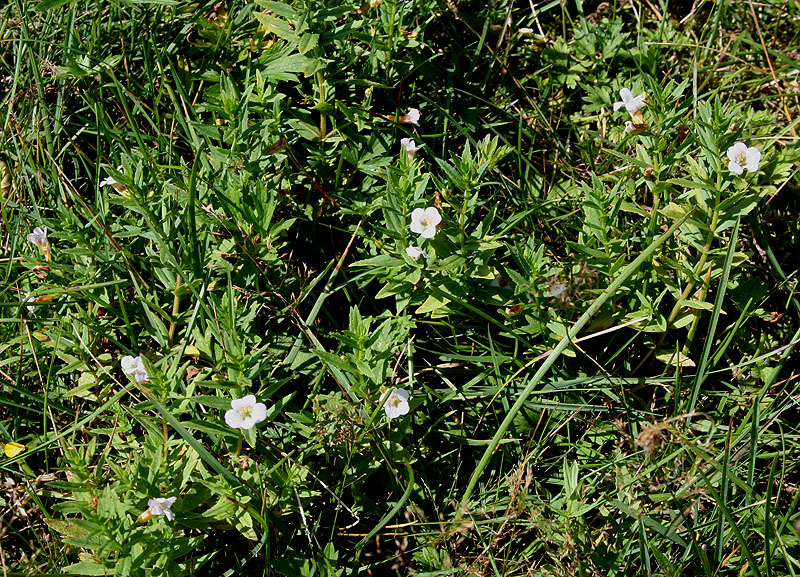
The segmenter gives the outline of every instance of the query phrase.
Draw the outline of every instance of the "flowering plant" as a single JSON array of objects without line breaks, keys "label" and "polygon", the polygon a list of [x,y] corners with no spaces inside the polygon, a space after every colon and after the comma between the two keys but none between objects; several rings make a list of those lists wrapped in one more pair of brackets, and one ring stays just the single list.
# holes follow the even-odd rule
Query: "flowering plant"
[{"label": "flowering plant", "polygon": [[411,108],[406,115],[402,116],[400,120],[404,122],[413,124],[418,126],[421,115],[420,111],[415,108]]},{"label": "flowering plant", "polygon": [[644,94],[641,94],[635,97],[630,89],[623,87],[619,93],[622,100],[614,103],[613,105],[614,111],[617,111],[624,106],[634,119],[638,113],[640,117],[640,111],[645,105],[644,98]]},{"label": "flowering plant", "polygon": [[225,412],[225,418],[226,424],[232,428],[238,428],[246,430],[250,429],[258,423],[265,420],[267,416],[267,410],[265,404],[257,402],[255,395],[248,395],[239,399],[235,399],[231,401],[231,409]]},{"label": "flowering plant", "polygon": [[748,147],[744,142],[738,141],[727,150],[727,156],[729,160],[728,167],[730,171],[740,176],[746,168],[748,172],[753,172],[757,171],[761,157],[761,151],[755,147]]},{"label": "flowering plant", "polygon": [[51,251],[50,244],[47,237],[47,228],[42,228],[37,226],[26,237],[28,241],[34,244],[44,252],[45,258],[47,261],[51,261]]},{"label": "flowering plant", "polygon": [[168,497],[166,498],[157,498],[149,499],[148,504],[148,508],[140,514],[137,520],[139,522],[145,522],[155,516],[159,516],[163,514],[168,521],[173,521],[173,515],[171,508],[177,499],[177,497]]},{"label": "flowering plant", "polygon": [[150,380],[142,360],[141,356],[134,357],[127,355],[121,359],[121,367],[124,373],[133,376],[138,384],[151,381]]},{"label": "flowering plant", "polygon": [[419,234],[424,238],[430,239],[435,236],[438,224],[442,223],[442,218],[437,208],[433,206],[423,209],[418,207],[412,211],[410,228],[413,233]]},{"label": "flowering plant", "polygon": [[410,409],[409,402],[410,394],[404,389],[401,388],[384,391],[379,399],[383,404],[384,411],[389,419],[393,419],[408,414]]},{"label": "flowering plant", "polygon": [[430,255],[422,249],[412,245],[406,248],[406,252],[407,256],[413,260],[417,260],[421,256],[427,259]]}]

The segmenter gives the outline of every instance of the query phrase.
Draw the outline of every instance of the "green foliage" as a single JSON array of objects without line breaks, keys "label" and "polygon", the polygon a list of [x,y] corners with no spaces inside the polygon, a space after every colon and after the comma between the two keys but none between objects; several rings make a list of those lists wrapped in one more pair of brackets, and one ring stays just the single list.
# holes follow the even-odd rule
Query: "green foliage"
[{"label": "green foliage", "polygon": [[[330,0],[198,2],[115,2],[45,0],[32,7],[16,0],[0,8],[0,188],[3,238],[0,341],[0,439],[5,445],[0,535],[8,574],[143,575],[353,575],[357,573],[455,575],[793,575],[797,573],[796,362],[800,305],[794,294],[798,263],[796,94],[797,6],[780,3],[700,3],[689,12],[678,2],[634,4],[379,1],[347,4]],[[728,150],[739,141],[760,151],[758,166],[739,175],[730,169]],[[622,88],[643,97],[641,110],[626,109]],[[423,208],[442,218],[419,234]],[[46,228],[48,243],[29,243],[32,228]],[[256,415],[255,427],[230,427]]]}]

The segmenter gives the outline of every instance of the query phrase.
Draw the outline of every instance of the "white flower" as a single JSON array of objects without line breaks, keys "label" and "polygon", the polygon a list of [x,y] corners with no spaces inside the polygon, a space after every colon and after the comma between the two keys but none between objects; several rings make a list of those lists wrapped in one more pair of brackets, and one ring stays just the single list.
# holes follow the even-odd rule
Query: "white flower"
[{"label": "white flower", "polygon": [[399,388],[401,389],[396,389],[384,391],[380,398],[381,403],[386,397],[386,400],[383,406],[387,416],[390,420],[406,414],[409,412],[409,394],[405,389]]},{"label": "white flower", "polygon": [[125,374],[132,374],[138,384],[145,382],[149,382],[149,377],[146,371],[146,369],[142,361],[141,356],[134,357],[127,355],[121,359],[121,368]]},{"label": "white flower", "polygon": [[755,147],[748,147],[745,143],[740,141],[731,146],[727,151],[727,155],[729,160],[728,167],[730,171],[738,175],[742,174],[745,168],[750,172],[757,171],[761,157],[761,151]]},{"label": "white flower", "polygon": [[26,238],[34,244],[44,251],[44,258],[49,261],[50,259],[50,242],[47,238],[47,227],[41,228],[37,226]]},{"label": "white flower", "polygon": [[[115,188],[119,188],[116,185],[118,184],[116,180],[113,177],[109,176],[103,180],[99,183],[99,187],[101,188],[105,186],[114,186]],[[117,171],[121,171],[123,167],[121,165],[117,167]]]},{"label": "white flower", "polygon": [[[30,292],[27,292],[22,299],[22,303],[24,304],[30,302],[36,302],[36,298],[30,299]],[[26,307],[29,312],[34,312],[36,308],[34,305],[29,305],[30,304],[26,305]]]},{"label": "white flower", "polygon": [[226,424],[232,428],[250,429],[257,423],[266,419],[267,415],[267,409],[265,404],[256,402],[256,397],[253,395],[248,395],[240,399],[231,400],[231,409],[225,413],[225,418]]},{"label": "white flower", "polygon": [[173,521],[173,514],[171,511],[171,507],[177,499],[177,497],[169,497],[167,498],[156,498],[148,500],[148,509],[143,512],[138,518],[138,522],[144,522],[155,516],[164,515],[168,521]]},{"label": "white flower", "polygon": [[632,135],[638,134],[644,131],[646,127],[644,124],[638,124],[631,121],[625,121],[624,126],[625,124],[625,132]]},{"label": "white flower", "polygon": [[402,138],[400,142],[405,149],[409,153],[413,153],[420,149],[422,145],[418,147],[413,139],[406,138]]},{"label": "white flower", "polygon": [[404,121],[418,126],[421,115],[419,110],[415,108],[411,108],[405,116],[403,117]]},{"label": "white flower", "polygon": [[43,249],[49,244],[47,237],[47,229],[46,227],[43,229],[39,227],[35,227],[31,233],[27,235],[27,240],[32,243]]},{"label": "white flower", "polygon": [[406,252],[407,256],[413,260],[417,260],[422,255],[425,259],[429,258],[429,254],[425,251],[413,245],[406,248]]},{"label": "white flower", "polygon": [[43,250],[47,262],[51,260],[51,251],[49,242],[47,238],[47,228],[35,227],[32,232],[27,235],[27,240]]},{"label": "white flower", "polygon": [[622,100],[621,102],[615,102],[613,106],[615,111],[619,110],[623,105],[631,115],[634,115],[642,109],[645,105],[644,98],[644,94],[634,97],[632,92],[627,88],[622,88],[619,93]]},{"label": "white flower", "polygon": [[419,234],[428,239],[433,238],[436,233],[436,227],[442,221],[442,217],[436,207],[432,206],[424,209],[418,207],[412,211],[410,228],[413,233]]}]

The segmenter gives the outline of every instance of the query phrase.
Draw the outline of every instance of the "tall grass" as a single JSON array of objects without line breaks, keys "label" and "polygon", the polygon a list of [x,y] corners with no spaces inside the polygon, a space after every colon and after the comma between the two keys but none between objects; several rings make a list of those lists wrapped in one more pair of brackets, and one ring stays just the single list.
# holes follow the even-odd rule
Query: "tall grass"
[{"label": "tall grass", "polygon": [[[797,297],[797,6],[790,3],[558,3],[381,1],[350,5],[324,0],[207,2],[14,0],[0,9],[0,190],[2,194],[0,438],[4,444],[0,552],[2,575],[704,575],[796,575],[798,539],[796,345],[800,337]],[[736,175],[728,152],[738,141],[759,150],[758,164]],[[443,221],[423,235],[416,210],[433,207]],[[623,87],[645,97],[640,111],[618,105]],[[28,241],[35,226],[47,231],[47,244]],[[229,424],[256,415],[252,429]]]}]

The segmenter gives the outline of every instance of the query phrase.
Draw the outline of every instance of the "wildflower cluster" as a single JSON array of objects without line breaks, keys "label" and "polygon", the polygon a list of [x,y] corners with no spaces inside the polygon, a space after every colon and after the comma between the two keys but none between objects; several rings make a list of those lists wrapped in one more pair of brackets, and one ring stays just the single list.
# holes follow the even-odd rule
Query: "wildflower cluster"
[{"label": "wildflower cluster", "polygon": [[[613,108],[615,112],[624,107],[630,115],[632,120],[625,121],[625,129],[628,134],[637,134],[646,129],[643,115],[641,111],[646,106],[644,93],[634,97],[633,93],[628,87],[623,87],[619,92],[621,101],[614,102]],[[744,142],[738,141],[727,149],[728,167],[729,171],[737,175],[742,175],[745,169],[749,172],[757,172],[761,157],[761,151],[755,147],[748,147]]]},{"label": "wildflower cluster", "polygon": [[[435,236],[438,225],[442,222],[442,218],[437,208],[433,206],[424,209],[420,208],[414,209],[411,215],[411,223],[410,228],[413,233],[418,234],[425,239],[430,239]],[[416,261],[421,257],[429,259],[431,255],[423,249],[414,245],[409,245],[405,250],[407,256],[411,259]],[[402,138],[400,142],[407,153],[409,160],[413,160],[415,154],[423,145],[418,146],[413,139],[406,138]],[[420,117],[420,112],[415,108],[411,108],[407,114],[400,119],[403,121],[418,125]]]}]

